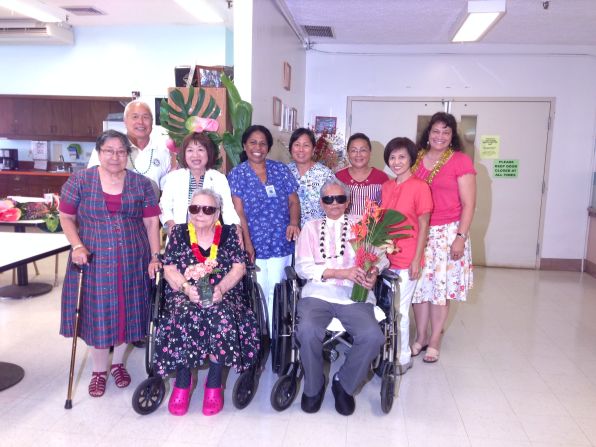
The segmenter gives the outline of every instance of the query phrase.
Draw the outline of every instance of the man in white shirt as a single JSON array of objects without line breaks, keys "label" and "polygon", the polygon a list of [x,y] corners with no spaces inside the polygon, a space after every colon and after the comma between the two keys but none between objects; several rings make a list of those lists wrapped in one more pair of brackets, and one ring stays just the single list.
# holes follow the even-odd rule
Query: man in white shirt
[{"label": "man in white shirt", "polygon": [[[165,145],[165,139],[156,138],[151,136],[153,121],[153,116],[150,108],[145,102],[138,100],[134,100],[127,104],[124,113],[124,121],[127,131],[127,136],[132,145],[133,149],[128,159],[127,168],[144,176],[151,180],[155,193],[159,200],[163,177],[169,172],[171,165],[171,155]],[[88,167],[97,166],[99,162],[97,151],[93,151],[89,160]]]},{"label": "man in white shirt", "polygon": [[[312,413],[319,411],[325,392],[325,383],[322,348],[326,328],[335,316],[354,339],[352,347],[346,355],[346,360],[332,381],[332,390],[335,400],[336,411],[344,416],[352,414],[355,408],[354,393],[364,380],[374,359],[379,353],[384,337],[374,315],[375,296],[370,290],[374,286],[379,271],[376,267],[367,272],[356,266],[355,253],[349,241],[354,237],[350,229],[355,221],[344,213],[350,202],[350,189],[333,176],[327,180],[321,189],[321,204],[326,216],[322,219],[314,219],[305,224],[296,243],[296,272],[302,278],[307,280],[297,304],[298,320],[296,336],[300,346],[301,361],[304,371],[304,389],[301,405],[303,412]],[[369,290],[366,302],[355,302],[350,299],[352,288],[356,282]]]}]

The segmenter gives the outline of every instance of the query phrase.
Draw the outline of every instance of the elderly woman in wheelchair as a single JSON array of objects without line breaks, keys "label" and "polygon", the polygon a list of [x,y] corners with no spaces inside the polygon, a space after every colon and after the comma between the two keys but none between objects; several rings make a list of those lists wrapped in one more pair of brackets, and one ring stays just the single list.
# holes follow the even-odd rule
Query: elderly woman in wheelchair
[{"label": "elderly woman in wheelchair", "polygon": [[192,389],[191,370],[208,361],[210,365],[204,387],[203,411],[204,415],[214,415],[223,408],[222,367],[233,366],[241,372],[249,368],[257,361],[260,344],[257,318],[245,300],[241,281],[245,273],[245,254],[240,245],[235,225],[220,225],[219,220],[222,204],[221,196],[212,190],[201,188],[194,193],[189,208],[190,220],[188,224],[175,225],[172,229],[164,258],[165,293],[164,316],[159,322],[156,333],[155,362],[157,372],[161,377],[175,372],[176,378],[168,406],[170,413],[178,416],[187,413]]},{"label": "elderly woman in wheelchair", "polygon": [[385,338],[374,315],[374,294],[370,291],[366,302],[358,303],[349,299],[354,282],[371,290],[375,284],[379,271],[375,268],[368,272],[355,266],[355,254],[349,242],[352,220],[344,213],[349,204],[350,189],[338,180],[332,177],[321,187],[321,203],[326,217],[305,223],[298,240],[296,250],[296,273],[307,282],[302,291],[302,296],[297,305],[297,327],[296,338],[300,347],[300,355],[304,372],[304,389],[300,406],[306,413],[314,413],[320,409],[325,393],[325,379],[323,369],[323,344],[327,327],[333,318],[337,318],[353,338],[352,346],[343,365],[333,378],[331,387],[335,400],[335,408],[342,415],[351,415],[355,408],[354,393],[363,382],[369,372],[371,363],[378,355]]}]

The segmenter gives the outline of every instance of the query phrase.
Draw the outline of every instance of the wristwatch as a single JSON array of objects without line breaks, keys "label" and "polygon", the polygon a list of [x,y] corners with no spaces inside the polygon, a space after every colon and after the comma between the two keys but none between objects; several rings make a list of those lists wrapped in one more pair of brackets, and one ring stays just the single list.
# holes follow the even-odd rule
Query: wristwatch
[{"label": "wristwatch", "polygon": [[463,233],[458,233],[460,232],[456,233],[456,236],[461,237],[465,242],[467,239],[468,237],[469,236]]}]

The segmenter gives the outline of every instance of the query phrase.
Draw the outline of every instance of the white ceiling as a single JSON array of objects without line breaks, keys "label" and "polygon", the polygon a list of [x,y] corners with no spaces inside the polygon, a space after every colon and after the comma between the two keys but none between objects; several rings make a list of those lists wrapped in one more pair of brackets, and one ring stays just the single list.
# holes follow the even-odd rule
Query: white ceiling
[{"label": "white ceiling", "polygon": [[[311,38],[312,43],[357,44],[444,44],[448,43],[467,6],[467,0],[254,0],[261,1],[285,2],[297,25],[327,25],[333,28],[336,38]],[[543,8],[544,0],[507,0],[507,14],[501,20],[483,39],[483,43],[513,44],[596,45],[596,0],[550,0],[548,9]],[[107,14],[99,17],[70,16],[69,21],[75,28],[79,26],[140,25],[156,25],[197,24],[196,20],[190,16],[171,0],[43,0],[55,6],[92,6]],[[227,11],[227,0],[208,0],[223,12]],[[0,7],[0,20],[11,16],[10,12]],[[228,10],[228,20],[232,19]]]}]

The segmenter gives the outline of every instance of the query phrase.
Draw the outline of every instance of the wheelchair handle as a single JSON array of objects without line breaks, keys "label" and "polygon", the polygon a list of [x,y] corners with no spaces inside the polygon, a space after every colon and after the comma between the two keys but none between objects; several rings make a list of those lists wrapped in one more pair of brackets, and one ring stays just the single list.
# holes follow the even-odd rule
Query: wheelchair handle
[{"label": "wheelchair handle", "polygon": [[297,274],[295,270],[292,266],[286,266],[284,270],[285,270],[286,278],[291,281],[296,281],[298,278]]},{"label": "wheelchair handle", "polygon": [[399,280],[400,276],[395,272],[389,269],[384,269],[380,274],[381,277],[386,280],[391,281]]}]

